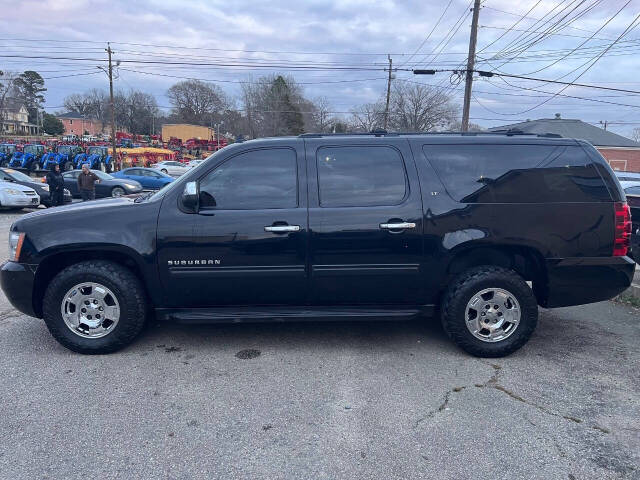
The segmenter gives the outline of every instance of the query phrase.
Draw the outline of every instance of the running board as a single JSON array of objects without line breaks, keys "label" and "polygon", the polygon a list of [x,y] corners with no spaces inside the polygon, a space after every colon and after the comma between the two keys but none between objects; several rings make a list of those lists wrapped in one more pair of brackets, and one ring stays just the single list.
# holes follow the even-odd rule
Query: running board
[{"label": "running board", "polygon": [[186,323],[234,323],[308,321],[335,321],[404,320],[419,316],[432,316],[435,310],[434,305],[424,305],[420,306],[397,306],[375,307],[357,306],[335,307],[220,307],[181,309],[173,309],[161,308],[155,310],[158,320]]}]

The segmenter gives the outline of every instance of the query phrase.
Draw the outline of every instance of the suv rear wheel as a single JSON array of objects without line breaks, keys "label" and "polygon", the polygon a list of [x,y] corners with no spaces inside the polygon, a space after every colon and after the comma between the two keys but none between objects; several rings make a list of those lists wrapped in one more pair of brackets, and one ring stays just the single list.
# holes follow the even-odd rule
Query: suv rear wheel
[{"label": "suv rear wheel", "polygon": [[101,354],[113,352],[126,346],[138,335],[144,326],[146,315],[146,301],[143,289],[137,277],[127,268],[112,262],[96,260],[77,263],[66,268],[56,275],[47,288],[43,302],[43,317],[49,330],[56,340],[72,351],[87,354]]},{"label": "suv rear wheel", "polygon": [[511,270],[494,266],[483,266],[469,270],[455,279],[445,296],[442,307],[442,325],[448,336],[462,349],[473,355],[481,357],[498,357],[505,356],[519,349],[528,341],[537,325],[538,312],[536,299],[531,289],[519,275]]}]

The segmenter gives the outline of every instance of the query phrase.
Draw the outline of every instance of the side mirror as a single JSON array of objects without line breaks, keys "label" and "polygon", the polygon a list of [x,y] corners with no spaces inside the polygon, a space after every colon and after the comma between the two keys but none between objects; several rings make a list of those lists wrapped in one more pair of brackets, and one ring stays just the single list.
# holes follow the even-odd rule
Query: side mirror
[{"label": "side mirror", "polygon": [[187,183],[186,183],[181,197],[180,199],[180,203],[183,210],[189,213],[197,213],[198,211],[199,198],[198,191],[198,186],[196,181],[192,181]]}]

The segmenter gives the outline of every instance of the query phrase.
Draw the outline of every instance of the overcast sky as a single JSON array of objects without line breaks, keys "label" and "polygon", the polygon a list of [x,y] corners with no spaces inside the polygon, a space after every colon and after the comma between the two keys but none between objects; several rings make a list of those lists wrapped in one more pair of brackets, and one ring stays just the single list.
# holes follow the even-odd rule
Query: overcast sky
[{"label": "overcast sky", "polygon": [[[127,0],[0,0],[0,69],[19,71],[30,69],[38,71],[46,78],[48,111],[60,110],[65,95],[93,88],[109,88],[105,74],[94,72],[106,57],[104,48],[107,41],[113,42],[114,58],[123,60],[115,87],[123,90],[140,89],[156,95],[159,105],[167,111],[166,89],[183,76],[216,81],[230,96],[239,92],[238,82],[275,72],[289,73],[303,84],[308,97],[326,96],[335,112],[345,112],[360,104],[377,100],[386,92],[386,73],[383,69],[389,52],[397,68],[455,68],[465,64],[471,20],[468,0],[375,1],[371,0],[317,1],[272,0],[267,2],[195,0],[141,1]],[[628,0],[484,0],[480,15],[478,42],[479,68],[548,79],[574,80],[589,64],[571,72],[600,54],[640,13],[640,0],[634,0],[591,40],[589,40]],[[471,113],[472,121],[486,127],[527,119],[552,117],[556,113],[594,123],[607,120],[611,130],[628,135],[634,127],[640,127],[640,96],[626,93],[570,87],[561,94],[588,98],[599,102],[557,96],[552,98],[544,92],[559,92],[564,86],[512,79],[507,83],[496,77],[476,80]],[[640,91],[640,29],[634,29],[576,81]],[[547,19],[565,8],[580,7],[564,21],[585,13],[557,32],[514,56],[514,48],[538,36],[521,30],[545,31],[548,27],[535,19]],[[418,77],[404,70],[395,72],[396,81],[420,81],[449,91],[461,106],[463,85],[452,85],[449,73]],[[264,68],[210,65],[258,61],[279,67]],[[89,60],[7,58],[1,55],[84,58]],[[288,70],[292,64],[315,67],[330,66],[333,70]],[[175,64],[135,63],[131,60],[169,61]],[[508,53],[506,58],[482,62],[498,53]],[[638,109],[604,102],[638,105]],[[581,48],[564,59],[560,58],[576,47]],[[335,70],[337,66],[363,70]],[[193,65],[175,65],[182,61]]]}]

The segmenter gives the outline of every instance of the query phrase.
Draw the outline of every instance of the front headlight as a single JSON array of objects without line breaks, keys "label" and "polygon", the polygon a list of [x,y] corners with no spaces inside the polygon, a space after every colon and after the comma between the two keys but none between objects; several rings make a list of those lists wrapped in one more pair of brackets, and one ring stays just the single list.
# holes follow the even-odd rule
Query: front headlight
[{"label": "front headlight", "polygon": [[21,191],[9,188],[4,188],[6,189],[2,189],[2,191],[8,194],[13,195],[21,195],[22,193]]},{"label": "front headlight", "polygon": [[48,192],[49,190],[50,192],[50,188],[49,185],[43,185],[41,186],[43,190]]},{"label": "front headlight", "polygon": [[136,189],[139,188],[135,185],[127,184],[122,184],[126,187],[124,188],[133,189],[131,190]]},{"label": "front headlight", "polygon": [[25,235],[26,234],[18,232],[9,232],[9,260],[18,262]]}]

